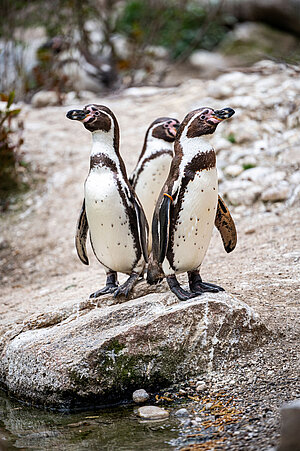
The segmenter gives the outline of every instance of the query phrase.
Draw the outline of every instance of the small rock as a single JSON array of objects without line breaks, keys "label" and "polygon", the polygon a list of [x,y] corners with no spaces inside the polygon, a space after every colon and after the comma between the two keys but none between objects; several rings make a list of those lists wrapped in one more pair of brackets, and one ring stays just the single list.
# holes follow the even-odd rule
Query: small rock
[{"label": "small rock", "polygon": [[204,73],[208,72],[217,73],[218,70],[226,68],[228,64],[226,58],[222,55],[218,53],[204,50],[199,50],[192,53],[189,59],[190,64],[200,69]]},{"label": "small rock", "polygon": [[281,409],[281,442],[279,447],[279,451],[300,451],[300,430],[299,426],[300,422],[300,398],[294,401],[284,405]]},{"label": "small rock", "polygon": [[134,392],[132,396],[133,401],[137,403],[141,403],[145,402],[149,399],[149,395],[144,389],[140,389],[135,391]]},{"label": "small rock", "polygon": [[143,406],[138,409],[138,414],[141,418],[146,419],[152,420],[163,419],[169,417],[169,412],[162,408],[160,408],[156,406]]},{"label": "small rock", "polygon": [[261,199],[264,201],[271,201],[273,202],[286,200],[289,196],[290,194],[290,188],[288,183],[283,181],[276,186],[266,189],[262,194]]},{"label": "small rock", "polygon": [[226,194],[229,201],[232,205],[245,205],[249,206],[253,204],[256,200],[258,200],[262,192],[263,188],[262,188],[251,183],[246,186],[242,188],[242,187],[235,189],[229,189]]},{"label": "small rock", "polygon": [[255,233],[256,230],[255,227],[250,227],[245,230],[245,234],[251,234]]},{"label": "small rock", "polygon": [[187,409],[186,408],[182,408],[178,410],[175,413],[176,416],[181,417],[188,417],[189,415],[189,413]]},{"label": "small rock", "polygon": [[242,173],[244,169],[243,168],[242,166],[237,164],[232,164],[234,165],[228,165],[224,170],[225,174],[228,176],[232,177],[236,177]]},{"label": "small rock", "polygon": [[199,381],[196,386],[196,390],[197,392],[201,392],[205,390],[206,388],[206,383],[203,381]]},{"label": "small rock", "polygon": [[58,105],[59,101],[57,93],[54,91],[47,91],[43,90],[38,92],[32,97],[31,102],[32,105],[37,108],[48,106],[51,106]]}]

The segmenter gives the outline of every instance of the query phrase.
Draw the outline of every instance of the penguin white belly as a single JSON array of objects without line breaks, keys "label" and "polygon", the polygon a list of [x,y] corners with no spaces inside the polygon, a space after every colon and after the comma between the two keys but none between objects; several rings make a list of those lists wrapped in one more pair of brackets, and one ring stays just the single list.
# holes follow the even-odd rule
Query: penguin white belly
[{"label": "penguin white belly", "polygon": [[96,256],[101,263],[108,268],[117,272],[130,273],[136,258],[135,250],[135,246],[129,223],[129,219],[115,180],[114,175],[110,169],[106,167],[102,167],[90,172],[85,184],[85,195],[86,211],[93,249]]},{"label": "penguin white belly", "polygon": [[138,181],[135,187],[135,191],[143,207],[150,228],[152,223],[152,218],[156,203],[163,185],[167,178],[172,160],[172,156],[168,154],[164,154],[146,162],[141,173],[140,173]]},{"label": "penguin white belly", "polygon": [[[149,228],[151,231],[152,219],[156,203],[164,183],[167,178],[172,160],[172,156],[169,154],[163,154],[156,158],[148,161],[144,166],[143,171],[140,173],[138,181],[135,187],[135,191],[142,205],[148,222]],[[149,234],[148,249],[150,253],[152,244],[152,233]]]},{"label": "penguin white belly", "polygon": [[[199,171],[195,174],[194,180],[188,183],[182,201],[182,205],[175,228],[173,246],[173,265],[175,269],[175,273],[182,273],[199,268],[205,256],[211,237],[214,225],[216,211],[218,191],[217,174],[216,168]],[[165,257],[163,264],[163,268],[165,275],[169,275],[174,274],[174,271]]]}]

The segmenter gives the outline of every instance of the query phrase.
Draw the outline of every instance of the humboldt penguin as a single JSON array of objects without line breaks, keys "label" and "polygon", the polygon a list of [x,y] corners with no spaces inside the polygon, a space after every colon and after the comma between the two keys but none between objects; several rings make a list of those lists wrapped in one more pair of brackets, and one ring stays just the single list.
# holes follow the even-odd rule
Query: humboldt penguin
[{"label": "humboldt penguin", "polygon": [[[172,160],[174,155],[173,145],[180,122],[176,119],[167,117],[163,117],[157,119],[151,123],[146,133],[142,150],[135,168],[129,178],[129,180],[139,199],[142,205],[149,225],[151,225],[154,211],[161,189],[168,176]],[[215,224],[221,235],[224,245],[225,251],[230,252],[235,248],[236,242],[236,231],[234,222],[226,205],[223,199],[219,195]],[[152,236],[150,233],[148,244],[148,253],[151,253],[152,241]]]},{"label": "humboldt penguin", "polygon": [[[161,117],[152,122],[146,133],[143,147],[136,166],[129,179],[129,180],[143,207],[149,225],[151,226],[153,214],[157,200],[163,185],[168,175],[173,156],[173,145],[180,122],[176,119],[165,117]],[[151,251],[151,234],[149,237],[148,250]]]},{"label": "humboldt penguin", "polygon": [[[114,293],[115,298],[122,294],[127,297],[141,274],[148,259],[147,254],[147,245],[148,225],[143,209],[132,188],[128,181],[125,166],[119,152],[119,127],[116,117],[108,107],[100,105],[90,104],[79,110],[72,110],[67,113],[68,118],[82,122],[85,128],[92,133],[93,142],[90,157],[90,170],[84,185],[84,200],[78,221],[75,242],[78,255],[83,264],[89,264],[86,249],[86,238],[89,229],[91,243],[94,254],[106,271],[107,278],[105,287],[91,294],[90,297],[94,298],[107,293]],[[129,278],[122,285],[118,286],[117,272],[128,274]]]},{"label": "humboldt penguin", "polygon": [[[203,283],[200,274],[200,268],[210,241],[214,224],[221,230],[223,226],[221,212],[223,205],[225,217],[224,224],[225,230],[222,236],[225,247],[230,251],[235,245],[232,241],[236,240],[235,228],[230,240],[230,214],[220,198],[219,215],[217,214],[218,196],[218,186],[215,151],[209,142],[209,137],[215,131],[218,124],[234,115],[234,109],[226,108],[220,110],[204,107],[193,111],[186,115],[178,130],[174,145],[175,155],[173,159],[168,177],[159,197],[153,217],[152,228],[152,258],[148,265],[147,280],[150,284],[157,283],[164,275],[172,292],[182,301],[192,298],[207,291],[216,292],[224,289],[216,285],[208,283]],[[183,289],[175,276],[184,272],[188,273],[190,291]]]}]

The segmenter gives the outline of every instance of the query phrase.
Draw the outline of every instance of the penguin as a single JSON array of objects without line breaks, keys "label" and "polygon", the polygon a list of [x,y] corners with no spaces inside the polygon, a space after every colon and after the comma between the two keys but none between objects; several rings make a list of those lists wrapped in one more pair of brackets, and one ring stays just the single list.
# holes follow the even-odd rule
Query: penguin
[{"label": "penguin", "polygon": [[[235,226],[230,239],[231,217],[222,199],[218,197],[218,184],[215,152],[208,139],[220,122],[231,117],[236,112],[231,108],[216,110],[206,107],[202,107],[187,114],[180,126],[177,133],[174,145],[175,156],[172,161],[169,174],[158,200],[153,217],[152,228],[152,257],[148,264],[147,281],[151,284],[157,283],[161,278],[165,276],[170,289],[180,301],[184,301],[206,292],[214,292],[223,291],[221,287],[208,283],[203,283],[200,274],[200,268],[208,247],[215,223],[221,233],[225,247],[230,252],[235,245],[236,239]],[[175,276],[184,272],[188,273],[190,291],[183,289]],[[220,201],[219,212],[217,208]]]},{"label": "penguin", "polygon": [[[106,271],[107,278],[105,287],[91,294],[89,298],[95,298],[108,293],[114,293],[114,297],[122,295],[128,296],[143,271],[148,258],[147,250],[148,230],[148,225],[143,209],[128,180],[124,163],[119,152],[119,127],[116,117],[108,107],[102,105],[88,104],[81,110],[72,110],[67,113],[67,118],[82,122],[85,128],[92,133],[93,142],[90,157],[90,169],[84,185],[84,199],[77,225],[75,243],[79,259],[85,264],[89,264],[86,249],[86,238],[89,230],[92,248],[95,255]],[[122,285],[118,286],[117,272],[128,274],[129,278]]]},{"label": "penguin", "polygon": [[[151,123],[147,130],[144,141],[143,147],[138,159],[136,166],[129,178],[129,180],[143,207],[149,225],[151,225],[154,211],[161,189],[168,176],[171,164],[174,154],[173,148],[176,135],[180,122],[176,119],[168,117],[163,117],[157,119]],[[234,222],[224,201],[219,195],[215,224],[221,235],[225,250],[230,253],[235,247],[236,243],[236,231]],[[152,236],[150,233],[148,244],[148,252],[150,255],[152,244]]]},{"label": "penguin", "polygon": [[[135,168],[129,178],[131,184],[144,209],[148,224],[152,224],[152,218],[156,203],[162,187],[168,175],[173,156],[173,145],[180,122],[176,119],[167,117],[161,117],[152,122],[146,133],[142,150]],[[148,250],[150,253],[152,240],[149,234]]]}]

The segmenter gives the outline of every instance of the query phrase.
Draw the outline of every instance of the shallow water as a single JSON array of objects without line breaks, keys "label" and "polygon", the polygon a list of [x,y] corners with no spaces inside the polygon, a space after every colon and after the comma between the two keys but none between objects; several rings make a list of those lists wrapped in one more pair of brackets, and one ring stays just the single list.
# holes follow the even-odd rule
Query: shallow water
[{"label": "shallow water", "polygon": [[70,450],[74,451],[85,450],[125,451],[138,450],[161,451],[175,449],[168,443],[179,436],[179,421],[171,417],[167,420],[155,422],[144,422],[136,416],[137,405],[129,405],[83,412],[79,413],[60,413],[42,410],[21,404],[8,398],[3,391],[0,391],[0,451],[8,451],[16,449],[29,450]]}]

